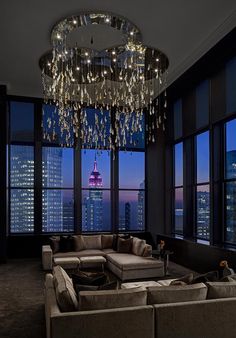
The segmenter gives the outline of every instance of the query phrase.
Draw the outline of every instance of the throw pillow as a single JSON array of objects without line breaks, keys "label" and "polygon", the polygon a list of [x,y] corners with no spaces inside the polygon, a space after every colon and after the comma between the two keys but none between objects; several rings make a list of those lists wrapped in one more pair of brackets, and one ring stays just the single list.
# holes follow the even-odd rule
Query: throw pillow
[{"label": "throw pillow", "polygon": [[117,252],[122,253],[130,253],[132,249],[133,238],[132,240],[132,238],[126,239],[124,239],[120,237],[118,238],[117,247]]},{"label": "throw pillow", "polygon": [[53,236],[49,238],[50,246],[52,250],[53,254],[54,254],[60,251],[60,237],[58,236]]},{"label": "throw pillow", "polygon": [[152,255],[152,246],[148,244],[146,244],[144,249],[143,256],[144,257],[151,257]]},{"label": "throw pillow", "polygon": [[107,249],[112,248],[113,244],[113,235],[102,235],[101,238],[102,245],[102,249]]},{"label": "throw pillow", "polygon": [[61,236],[60,241],[60,252],[69,252],[74,251],[74,242],[72,236]]},{"label": "throw pillow", "polygon": [[188,274],[180,278],[174,280],[169,284],[172,285],[182,285],[191,284],[193,280],[193,273],[189,273],[191,274]]},{"label": "throw pillow", "polygon": [[192,284],[198,283],[202,283],[218,281],[219,277],[218,271],[210,271],[212,272],[208,272],[204,274],[196,276],[193,279]]},{"label": "throw pillow", "polygon": [[85,250],[85,244],[84,239],[82,235],[75,235],[74,237],[73,235],[74,250],[78,252],[79,251]]},{"label": "throw pillow", "polygon": [[55,266],[53,269],[53,277],[56,296],[57,302],[59,307],[62,312],[67,312],[74,311],[78,309],[78,302],[76,293],[73,287],[73,285],[69,277],[65,271],[59,266]]},{"label": "throw pillow", "polygon": [[133,237],[132,252],[135,255],[139,256],[143,256],[144,248],[145,250],[146,241],[144,240],[142,240],[136,237]]},{"label": "throw pillow", "polygon": [[85,245],[85,249],[100,249],[100,250],[102,249],[101,236],[102,235],[93,235],[89,236],[83,236],[84,241]]}]

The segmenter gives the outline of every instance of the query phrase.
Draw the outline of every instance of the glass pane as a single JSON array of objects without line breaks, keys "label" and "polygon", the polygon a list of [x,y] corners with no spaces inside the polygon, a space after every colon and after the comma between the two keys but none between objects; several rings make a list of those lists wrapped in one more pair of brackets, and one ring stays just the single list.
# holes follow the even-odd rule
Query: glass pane
[{"label": "glass pane", "polygon": [[236,111],[236,94],[235,96],[236,89],[236,57],[233,58],[233,59],[229,61],[226,65],[226,113],[231,113]]},{"label": "glass pane", "polygon": [[42,173],[43,187],[69,188],[73,187],[73,149],[69,148],[53,147],[43,147],[42,152]]},{"label": "glass pane", "polygon": [[233,120],[226,123],[226,154],[225,158],[226,160],[225,169],[225,174],[226,178],[236,178],[236,119]]},{"label": "glass pane", "polygon": [[82,171],[82,188],[110,188],[110,151],[99,152],[95,150],[90,150],[86,149],[88,150],[81,151]]},{"label": "glass pane", "polygon": [[[73,122],[73,112],[69,112],[66,121],[66,125],[63,124],[63,127],[61,131],[60,122],[60,116],[57,108],[53,105],[45,105],[47,104],[43,105],[43,138],[46,143],[47,142],[57,144],[62,144],[65,146],[73,146],[74,142],[73,125],[72,120]],[[63,121],[64,123],[64,118]]]},{"label": "glass pane", "polygon": [[145,230],[145,191],[140,190],[138,191],[120,191],[119,194],[119,231],[141,230]]},{"label": "glass pane", "polygon": [[13,102],[10,102],[10,128],[11,132],[10,136],[12,141],[34,141],[34,104],[32,103],[18,102],[11,101]]},{"label": "glass pane", "polygon": [[205,79],[196,89],[196,125],[197,129],[206,126],[209,122],[209,81]]},{"label": "glass pane", "polygon": [[210,198],[209,185],[203,185],[197,187],[196,206],[197,204],[197,237],[209,240],[210,232]]},{"label": "glass pane", "polygon": [[210,181],[209,180],[209,132],[207,131],[197,136],[197,183],[201,183]]},{"label": "glass pane", "polygon": [[178,138],[182,137],[182,100],[180,99],[174,103],[174,109],[173,107],[174,117],[174,139],[178,139]]},{"label": "glass pane", "polygon": [[143,152],[131,152],[133,153],[123,151],[119,151],[119,186],[120,188],[131,189],[139,189],[141,184],[144,184],[145,176],[145,153]]},{"label": "glass pane", "polygon": [[182,186],[183,184],[183,143],[179,143],[174,146],[175,157],[175,186]]},{"label": "glass pane", "polygon": [[175,189],[175,225],[174,223],[175,229],[175,233],[183,233],[183,188],[179,188]]},{"label": "glass pane", "polygon": [[234,243],[236,243],[236,182],[228,182],[230,183],[226,183],[226,231],[226,241]]},{"label": "glass pane", "polygon": [[12,187],[33,187],[34,185],[34,146],[12,145],[10,147],[10,183]]},{"label": "glass pane", "polygon": [[34,190],[30,189],[11,189],[10,196],[10,229],[11,233],[28,233],[34,231]]},{"label": "glass pane", "polygon": [[[110,119],[111,120],[109,111],[107,110],[100,111],[99,109],[94,109],[86,108],[86,116],[82,111],[81,120],[81,127],[82,147],[87,148],[92,148],[98,146],[103,149],[109,146],[111,142],[110,123]],[[101,136],[99,136],[95,144],[95,139],[93,138],[97,133],[98,130],[102,132]],[[105,140],[102,136],[105,136]],[[86,124],[87,121],[87,126]]]},{"label": "glass pane", "polygon": [[43,228],[43,232],[74,232],[74,198],[72,190],[59,190],[61,189],[55,190],[51,189],[49,190],[43,190],[42,199],[42,210]]},{"label": "glass pane", "polygon": [[110,191],[107,191],[95,189],[91,190],[82,191],[82,232],[93,231],[97,232],[102,231],[111,231],[111,212],[110,195]]}]

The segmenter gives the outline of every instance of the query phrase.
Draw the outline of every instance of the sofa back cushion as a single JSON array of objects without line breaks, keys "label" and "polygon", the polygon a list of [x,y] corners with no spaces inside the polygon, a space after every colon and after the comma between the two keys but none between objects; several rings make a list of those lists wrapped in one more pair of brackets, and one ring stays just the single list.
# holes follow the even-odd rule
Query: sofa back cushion
[{"label": "sofa back cushion", "polygon": [[137,287],[139,288],[127,289],[110,290],[100,291],[81,291],[79,294],[79,311],[97,310],[115,308],[131,307],[136,306],[140,306],[147,305],[147,291],[143,288]]},{"label": "sofa back cushion", "polygon": [[74,311],[78,309],[78,303],[77,296],[75,291],[71,280],[67,274],[62,267],[56,265],[53,269],[53,277],[56,296],[57,302],[59,307],[62,312],[69,312]]},{"label": "sofa back cushion", "polygon": [[87,250],[88,249],[102,249],[101,235],[92,235],[90,236],[83,236],[84,241],[85,245],[85,249]]},{"label": "sofa back cushion", "polygon": [[79,251],[85,250],[86,246],[85,245],[84,239],[82,235],[75,235],[73,236],[74,246],[74,251],[80,252]]},{"label": "sofa back cushion", "polygon": [[101,235],[102,249],[109,249],[113,247],[113,236],[112,234],[110,235]]},{"label": "sofa back cushion", "polygon": [[204,283],[199,283],[199,284],[179,286],[167,286],[149,287],[148,290],[148,304],[150,305],[154,304],[171,303],[194,301],[205,300],[207,295],[207,288]]},{"label": "sofa back cushion", "polygon": [[208,289],[207,298],[208,299],[227,298],[236,297],[236,281],[231,281],[233,282],[207,282],[206,284]]},{"label": "sofa back cushion", "polygon": [[144,240],[142,240],[136,237],[133,237],[132,252],[135,255],[139,256],[143,256],[144,251],[146,243],[146,241]]}]

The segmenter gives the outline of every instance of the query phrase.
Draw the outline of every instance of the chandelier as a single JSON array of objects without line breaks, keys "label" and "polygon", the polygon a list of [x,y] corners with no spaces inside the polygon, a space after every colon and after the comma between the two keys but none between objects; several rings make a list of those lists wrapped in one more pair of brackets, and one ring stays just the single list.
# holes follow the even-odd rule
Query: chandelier
[{"label": "chandelier", "polygon": [[[46,128],[44,125],[44,137],[50,141],[55,141],[58,137],[58,127],[60,131],[60,143],[64,146],[73,146],[76,138],[80,140],[82,147],[100,149],[109,149],[113,150],[117,147],[138,146],[134,135],[145,130],[147,143],[154,142],[157,128],[165,129],[165,125],[167,102],[166,97],[168,58],[160,50],[146,46],[142,42],[141,32],[136,26],[126,19],[114,14],[89,12],[76,15],[63,19],[54,26],[51,33],[52,50],[41,57],[39,63],[42,73],[42,79],[44,98],[45,103],[55,106],[54,113],[46,117]],[[94,46],[98,39],[91,32],[89,45],[83,46],[83,34],[86,29],[93,32],[100,27],[110,29],[117,39],[105,48],[101,50]],[[88,111],[88,107],[93,108],[92,116]],[[80,42],[74,41],[76,36],[80,36]],[[107,41],[103,33],[101,39]],[[163,91],[162,100],[159,96]]]}]

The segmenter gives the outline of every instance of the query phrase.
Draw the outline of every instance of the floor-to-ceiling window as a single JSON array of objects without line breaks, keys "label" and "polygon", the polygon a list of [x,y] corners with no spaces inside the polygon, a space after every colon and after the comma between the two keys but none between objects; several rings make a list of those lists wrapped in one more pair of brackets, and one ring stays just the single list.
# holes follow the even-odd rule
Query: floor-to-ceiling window
[{"label": "floor-to-ceiling window", "polygon": [[[10,148],[9,152],[10,178],[10,227],[11,233],[42,233],[91,232],[132,231],[145,230],[145,132],[144,115],[140,122],[142,126],[142,130],[136,133],[127,135],[127,149],[123,149],[122,140],[115,150],[111,151],[109,149],[111,120],[108,113],[103,122],[107,135],[103,141],[99,140],[97,145],[88,141],[93,128],[98,128],[94,116],[95,109],[87,109],[90,126],[85,126],[79,132],[84,132],[88,137],[86,142],[76,138],[71,127],[69,137],[58,128],[59,118],[57,109],[52,104],[44,105],[41,101],[23,102],[23,97],[17,102],[12,100],[9,104],[10,112]],[[95,150],[99,144],[100,150]]]},{"label": "floor-to-ceiling window", "polygon": [[11,144],[9,150],[10,168],[9,183],[10,191],[9,195],[10,199],[10,233],[30,233],[34,231],[34,106],[32,103],[16,102],[12,101],[10,104],[10,138]]},{"label": "floor-to-ceiling window", "polygon": [[233,119],[225,124],[225,160],[224,181],[225,203],[225,241],[231,243],[236,244],[236,119]]},{"label": "floor-to-ceiling window", "polygon": [[174,150],[174,229],[174,233],[179,234],[183,234],[183,212],[184,208],[183,195],[183,143],[181,142],[176,144],[175,143]]},{"label": "floor-to-ceiling window", "polygon": [[196,152],[195,157],[196,162],[195,169],[196,167],[195,184],[195,211],[196,233],[196,237],[200,239],[204,239],[209,240],[210,232],[210,183],[209,185],[210,177],[210,166],[209,137],[209,132],[207,131],[200,134],[195,137]]}]

